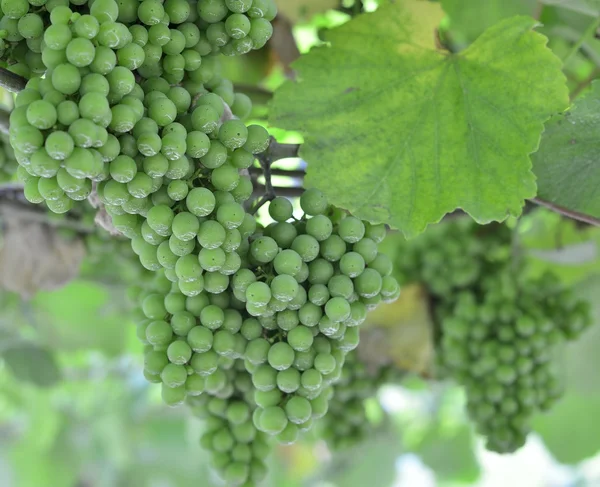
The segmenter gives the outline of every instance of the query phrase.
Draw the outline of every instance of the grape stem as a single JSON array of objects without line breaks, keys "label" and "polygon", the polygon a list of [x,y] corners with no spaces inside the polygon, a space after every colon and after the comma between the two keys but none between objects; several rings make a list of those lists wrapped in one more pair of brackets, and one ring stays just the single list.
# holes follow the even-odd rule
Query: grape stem
[{"label": "grape stem", "polygon": [[[261,168],[250,168],[250,174],[255,182],[257,177],[260,175],[264,176],[265,182],[258,187],[264,188],[261,192],[257,187],[256,197],[250,211],[251,214],[255,214],[260,208],[268,202],[273,200],[277,195],[274,187],[272,183],[272,175],[278,175],[300,177],[304,177],[304,171],[288,171],[272,168],[272,163],[279,160],[298,157],[299,144],[280,144],[271,136],[269,148],[263,153],[256,156]],[[296,192],[296,188],[278,188],[277,193],[287,196],[288,190],[294,190],[294,196],[297,196]]]},{"label": "grape stem", "polygon": [[0,87],[14,93],[18,93],[24,89],[27,83],[27,79],[23,77],[11,72],[4,68],[0,68]]},{"label": "grape stem", "polygon": [[270,155],[270,150],[257,156],[257,158],[260,164],[265,181],[264,187],[265,189],[263,195],[258,198],[252,206],[250,213],[255,214],[263,206],[268,202],[272,201],[276,196],[271,179],[271,164],[273,160]]},{"label": "grape stem", "polygon": [[591,225],[596,226],[600,226],[600,219],[589,215],[565,208],[561,206],[537,197],[530,200],[528,200],[538,205],[543,206],[551,210],[569,218]]}]

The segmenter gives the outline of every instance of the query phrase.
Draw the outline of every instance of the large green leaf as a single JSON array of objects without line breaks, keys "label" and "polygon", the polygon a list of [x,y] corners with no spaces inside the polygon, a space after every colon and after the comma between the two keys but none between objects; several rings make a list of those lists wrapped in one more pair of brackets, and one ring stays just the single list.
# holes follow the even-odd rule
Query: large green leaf
[{"label": "large green leaf", "polygon": [[24,343],[20,343],[3,350],[1,355],[5,362],[8,368],[18,380],[25,382],[29,382],[42,387],[48,387],[54,385],[61,377],[61,373],[56,362],[53,354],[48,350],[40,347],[34,344]]},{"label": "large green leaf", "polygon": [[451,21],[451,25],[450,29],[453,34],[453,38],[459,35],[465,42],[470,42],[477,38],[483,31],[497,22],[503,19],[517,15],[533,15],[537,2],[537,0],[441,0],[442,7],[449,16]]},{"label": "large green leaf", "polygon": [[600,150],[600,139],[598,135],[600,128],[600,82],[595,81],[589,93],[577,100],[571,110],[554,117],[548,122],[538,152],[532,156],[534,171],[538,179],[538,194],[541,199],[575,212],[600,218],[600,166],[598,162],[598,154]]},{"label": "large green leaf", "polygon": [[511,215],[519,215],[525,199],[535,195],[536,189],[529,154],[537,149],[544,120],[568,106],[568,96],[560,62],[546,46],[547,38],[533,31],[536,21],[523,17],[511,18],[493,26],[465,51],[455,55],[436,50],[433,33],[443,15],[438,4],[414,0],[390,2],[374,13],[361,16],[327,34],[328,46],[316,48],[296,62],[297,80],[288,82],[277,91],[271,109],[271,121],[275,126],[303,131],[307,137],[300,154],[308,163],[307,184],[323,190],[333,203],[367,220],[388,223],[411,237],[424,230],[427,224],[438,221],[448,212],[460,207],[481,223],[503,220]]}]

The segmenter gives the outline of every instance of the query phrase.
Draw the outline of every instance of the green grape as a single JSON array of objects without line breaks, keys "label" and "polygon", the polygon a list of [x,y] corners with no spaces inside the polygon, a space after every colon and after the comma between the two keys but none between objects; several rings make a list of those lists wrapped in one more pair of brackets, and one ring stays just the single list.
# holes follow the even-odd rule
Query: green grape
[{"label": "green grape", "polygon": [[207,220],[200,225],[198,233],[198,242],[203,248],[214,249],[222,246],[226,238],[226,230],[220,223],[212,220]]},{"label": "green grape", "polygon": [[291,310],[282,308],[280,312],[277,313],[277,325],[281,330],[289,331],[296,327],[299,323],[299,319],[298,314],[295,310]]},{"label": "green grape", "polygon": [[382,283],[382,277],[375,269],[367,268],[354,280],[355,288],[358,294],[366,298],[370,298],[376,296],[381,291]]},{"label": "green grape", "polygon": [[231,12],[238,13],[244,13],[248,11],[251,7],[253,2],[252,0],[225,0],[227,7]]},{"label": "green grape", "polygon": [[346,252],[346,244],[339,235],[333,234],[325,240],[320,243],[320,253],[323,258],[332,262],[337,262],[343,257]]},{"label": "green grape", "polygon": [[278,275],[272,280],[270,287],[271,291],[271,295],[275,298],[286,303],[292,301],[298,292],[299,286],[295,279],[288,275]]},{"label": "green grape", "polygon": [[381,243],[386,235],[386,230],[385,226],[381,224],[377,225],[367,224],[365,227],[365,236],[371,239],[377,243]]},{"label": "green grape", "polygon": [[328,204],[326,199],[324,195],[317,189],[312,188],[305,191],[302,195],[300,199],[300,204],[303,211],[308,215],[316,216],[324,214],[327,210]]},{"label": "green grape", "polygon": [[353,295],[354,291],[354,286],[352,280],[348,277],[344,275],[334,275],[329,281],[327,285],[329,292],[331,297],[343,298],[349,301]]},{"label": "green grape", "polygon": [[269,365],[260,365],[252,374],[252,382],[255,388],[260,391],[269,391],[275,389],[277,386],[277,370],[273,368]]},{"label": "green grape", "polygon": [[286,343],[280,342],[271,346],[268,353],[268,359],[269,365],[275,369],[280,371],[291,367],[294,361],[294,351],[292,347]]},{"label": "green grape", "polygon": [[272,238],[268,237],[260,237],[252,242],[250,247],[250,251],[254,259],[261,263],[267,263],[272,261],[277,256],[279,249],[278,245]]},{"label": "green grape", "polygon": [[200,321],[202,325],[212,330],[217,330],[223,325],[225,317],[223,310],[217,306],[213,305],[209,305],[202,309],[200,316]]},{"label": "green grape", "polygon": [[280,433],[284,430],[288,423],[286,412],[281,407],[273,406],[264,409],[259,419],[259,424],[256,425],[260,430],[272,435],[276,435]]},{"label": "green grape", "polygon": [[171,229],[174,235],[179,239],[183,241],[188,241],[194,239],[198,234],[200,228],[200,224],[197,217],[191,213],[184,212],[176,214],[172,222]]},{"label": "green grape", "polygon": [[266,306],[269,302],[272,295],[270,287],[266,283],[260,282],[253,282],[247,286],[245,294],[246,299],[249,304],[261,305]]},{"label": "green grape", "polygon": [[220,330],[215,333],[213,345],[213,350],[220,355],[234,358],[236,355],[236,339],[234,335],[230,331],[226,330]]},{"label": "green grape", "polygon": [[263,152],[268,148],[270,140],[270,136],[267,130],[263,127],[259,125],[249,125],[247,128],[248,134],[246,143],[242,146],[245,150],[253,154],[257,154]]},{"label": "green grape", "polygon": [[327,217],[323,215],[318,215],[306,221],[306,232],[320,242],[328,239],[331,235],[333,230],[333,226],[331,220]]},{"label": "green grape", "polygon": [[320,390],[322,383],[322,376],[320,372],[313,368],[304,371],[301,375],[301,386],[311,391]]},{"label": "green grape", "polygon": [[340,221],[338,231],[341,238],[345,241],[349,243],[357,243],[364,237],[365,233],[365,227],[364,223],[360,220],[352,216],[348,216]]},{"label": "green grape", "polygon": [[313,334],[310,328],[303,326],[297,326],[288,332],[287,340],[289,345],[296,351],[307,351],[312,346],[314,338]]},{"label": "green grape", "polygon": [[289,400],[285,406],[285,411],[290,422],[296,424],[300,424],[304,423],[309,420],[312,414],[312,410],[310,402],[306,399],[301,397],[295,397],[289,398]]},{"label": "green grape", "polygon": [[[192,354],[192,350],[190,346],[184,341],[175,341],[169,345],[167,351],[167,355],[169,360],[172,364],[179,365],[183,365],[187,363],[191,358]],[[187,377],[187,371],[186,374]]]},{"label": "green grape", "polygon": [[152,321],[146,329],[146,338],[149,343],[153,345],[158,346],[165,345],[169,343],[172,337],[172,330],[168,323],[163,321]]},{"label": "green grape", "polygon": [[238,120],[229,120],[224,122],[219,129],[218,135],[219,139],[223,144],[226,147],[230,150],[238,149],[244,146],[248,139],[248,129],[242,121]]},{"label": "green grape", "polygon": [[210,350],[210,351],[203,353],[197,353],[193,355],[190,362],[191,366],[196,373],[203,377],[206,377],[211,375],[217,370],[219,357],[214,351]]}]

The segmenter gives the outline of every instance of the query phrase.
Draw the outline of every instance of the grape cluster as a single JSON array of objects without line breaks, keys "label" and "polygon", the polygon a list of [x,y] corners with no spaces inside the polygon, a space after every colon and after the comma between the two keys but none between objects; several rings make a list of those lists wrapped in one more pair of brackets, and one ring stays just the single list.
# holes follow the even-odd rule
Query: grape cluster
[{"label": "grape cluster", "polygon": [[423,282],[434,296],[444,296],[449,293],[475,285],[480,277],[487,272],[488,262],[507,261],[510,257],[509,245],[511,233],[507,226],[494,224],[483,227],[475,225],[471,220],[460,218],[453,221],[429,227],[427,231],[412,242],[398,242],[397,252],[394,248],[396,269],[401,282]]},{"label": "grape cluster", "polygon": [[372,434],[375,426],[368,419],[365,401],[375,396],[380,388],[385,384],[398,383],[403,377],[403,372],[391,364],[383,365],[369,365],[362,360],[358,351],[348,353],[340,379],[332,386],[328,393],[330,397],[328,412],[321,422],[319,431],[320,435],[333,450],[343,450],[355,446]]},{"label": "grape cluster", "polygon": [[271,444],[265,434],[257,430],[253,422],[253,415],[256,409],[252,379],[242,360],[247,337],[261,327],[255,318],[245,317],[229,298],[229,293],[214,294],[203,292],[195,296],[185,296],[179,290],[179,286],[166,278],[163,271],[158,271],[147,289],[137,296],[141,301],[144,318],[138,326],[138,336],[146,345],[144,357],[144,375],[151,382],[161,384],[163,401],[172,406],[186,403],[195,415],[205,421],[206,431],[201,440],[201,445],[211,453],[211,463],[228,485],[253,486],[266,475],[265,460],[271,450]]},{"label": "grape cluster", "polygon": [[[74,32],[90,40],[92,31],[98,31],[100,43],[117,45],[119,65],[138,70],[140,77],[149,78],[164,74],[172,84],[182,82],[185,72],[194,73],[198,71],[205,57],[221,53],[228,56],[240,55],[263,47],[273,34],[271,22],[278,12],[273,0],[202,0],[189,2],[182,0],[129,0],[117,2],[110,0],[78,1],[58,0],[3,0],[0,4],[0,58],[8,63],[12,71],[27,78],[44,74],[48,65],[47,57],[57,57],[44,51],[54,45],[45,38],[49,30],[52,37],[65,39],[69,36],[64,28],[56,28],[51,25],[63,23],[66,7],[73,11],[68,18]],[[78,41],[79,54],[91,51],[86,43]],[[106,23],[102,28],[99,24]]]},{"label": "grape cluster", "polygon": [[62,3],[55,0],[34,0],[30,2],[26,0],[3,0],[0,4],[0,59],[7,61],[11,65],[9,70],[28,78],[32,75],[40,75],[45,71],[41,56],[44,30],[49,21],[49,12],[56,6]]},{"label": "grape cluster", "polygon": [[206,39],[213,50],[228,56],[245,54],[254,49],[261,49],[271,37],[273,32],[273,28],[270,21],[274,19],[277,12],[275,3],[271,0],[218,0],[209,2],[200,2],[198,9],[198,14],[201,20],[207,24],[206,31]]},{"label": "grape cluster", "polygon": [[190,397],[187,401],[193,413],[198,417],[205,420],[206,429],[200,441],[202,446],[212,453],[211,463],[228,485],[242,485],[246,487],[254,486],[266,476],[267,470],[265,462],[272,449],[271,443],[265,434],[257,430],[252,421],[252,415],[256,409],[252,396],[252,381],[241,360],[236,360],[227,371],[232,388],[226,397],[210,397],[206,395]]},{"label": "grape cluster", "polygon": [[329,207],[322,193],[316,190],[307,190],[299,202],[306,216],[292,222],[292,205],[287,199],[276,198],[269,207],[270,216],[277,221],[252,238],[247,257],[249,267],[240,270],[232,279],[233,295],[244,304],[248,314],[257,318],[260,328],[248,342],[245,352],[245,361],[256,389],[255,398],[258,408],[254,420],[259,429],[286,442],[300,431],[310,428],[313,420],[325,414],[328,395],[324,391],[340,377],[346,354],[357,347],[359,340],[359,326],[365,320],[367,311],[381,302],[396,299],[400,290],[398,284],[392,276],[391,260],[377,251],[377,245],[385,237],[385,227],[370,225]]},{"label": "grape cluster", "polygon": [[[320,191],[308,190],[300,200],[306,216],[293,221],[291,202],[277,197],[268,208],[276,222],[260,230],[253,216],[245,212],[226,187],[214,188],[221,183],[214,170],[207,169],[205,185],[191,189],[184,201],[153,205],[145,215],[114,216],[114,224],[129,236],[137,231],[131,243],[146,268],[157,272],[154,289],[140,296],[144,318],[138,326],[138,336],[146,345],[144,373],[148,380],[162,384],[162,397],[168,405],[191,404],[197,412],[206,414],[227,433],[210,434],[202,441],[214,454],[214,463],[224,478],[234,485],[252,480],[263,467],[253,467],[262,457],[248,457],[248,446],[240,446],[234,432],[237,424],[227,411],[240,411],[240,421],[258,437],[276,436],[279,442],[289,444],[326,413],[331,393],[330,386],[340,377],[346,354],[358,346],[358,326],[364,321],[368,309],[397,297],[400,288],[391,275],[391,262],[376,249],[385,234],[384,226],[370,225],[331,208]],[[246,452],[238,458],[238,450]],[[248,138],[237,142],[247,144]]]},{"label": "grape cluster", "polygon": [[[157,0],[118,2],[111,0],[96,0],[90,4],[46,4],[36,15],[43,23],[39,52],[44,78],[32,78],[18,96],[10,120],[10,141],[19,164],[27,170],[24,176],[26,198],[35,203],[46,201],[52,212],[63,213],[72,208],[73,202],[89,198],[96,183],[100,183],[98,194],[114,215],[146,213],[155,203],[148,198],[155,193],[158,201],[171,200],[169,188],[174,198],[185,197],[185,185],[198,176],[194,166],[199,158],[206,168],[216,169],[223,165],[229,153],[239,149],[231,161],[238,169],[248,167],[254,160],[252,154],[264,149],[268,135],[259,127],[246,127],[241,120],[250,114],[251,104],[247,96],[234,93],[232,83],[218,75],[218,55],[220,51],[208,42],[205,32],[216,18],[210,12],[216,8],[224,11],[228,19],[234,15],[249,16],[251,24],[263,24],[276,14],[272,0],[250,3],[244,13],[230,11],[225,2],[203,1],[195,3],[173,0],[163,3]],[[252,36],[252,48],[262,46],[271,35]],[[233,172],[229,164],[217,172],[224,179]],[[238,190],[238,194],[252,192],[247,180]],[[233,2],[232,9],[246,8]],[[238,142],[248,138],[248,144]]]},{"label": "grape cluster", "polygon": [[552,368],[552,349],[568,339],[577,338],[588,324],[588,309],[583,303],[574,302],[569,293],[563,292],[553,275],[545,275],[538,279],[528,279],[515,275],[508,267],[485,278],[477,292],[465,291],[457,295],[453,311],[441,321],[444,333],[441,346],[441,365],[466,388],[469,414],[479,432],[487,437],[487,448],[500,453],[513,452],[524,444],[529,431],[531,416],[538,411],[549,409],[562,394],[562,387]]},{"label": "grape cluster", "polygon": [[[512,452],[524,445],[533,414],[540,410],[547,410],[561,396],[562,386],[554,375],[551,361],[554,347],[577,337],[589,326],[589,311],[587,303],[579,301],[561,287],[556,276],[548,274],[538,278],[529,277],[526,265],[515,266],[512,260],[512,234],[506,226],[496,225],[481,228],[469,220],[456,220],[439,225],[420,238],[400,244],[395,262],[402,281],[415,280],[425,283],[432,295],[436,306],[436,320],[440,326],[441,338],[438,348],[439,375],[450,377],[466,388],[467,410],[478,431],[487,438],[487,448],[500,453]],[[419,269],[414,262],[421,263]]]}]

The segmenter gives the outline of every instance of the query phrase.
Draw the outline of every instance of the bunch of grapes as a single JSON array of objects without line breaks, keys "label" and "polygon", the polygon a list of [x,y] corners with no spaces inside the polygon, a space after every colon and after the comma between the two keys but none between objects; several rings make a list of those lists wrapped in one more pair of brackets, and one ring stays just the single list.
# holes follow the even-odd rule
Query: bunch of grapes
[{"label": "bunch of grapes", "polygon": [[[225,405],[233,401],[235,410],[244,411],[244,424],[250,418],[253,430],[287,444],[292,443],[318,419],[325,415],[331,395],[330,386],[340,378],[346,354],[358,345],[358,326],[364,321],[367,311],[383,300],[390,301],[398,296],[399,286],[392,276],[391,261],[377,251],[377,243],[383,239],[386,230],[381,226],[369,225],[330,207],[321,192],[308,190],[300,200],[305,216],[292,222],[292,206],[288,200],[276,198],[268,208],[276,223],[257,231],[256,222],[225,190],[214,190],[214,170],[196,200],[152,206],[143,223],[125,227],[122,218],[114,217],[115,223],[128,234],[140,228],[132,243],[146,267],[155,270],[160,276],[152,291],[141,295],[141,307],[145,318],[139,323],[138,336],[146,345],[144,373],[149,380],[161,384],[163,399],[169,406],[190,402],[196,410],[228,422],[228,438],[234,438],[233,426],[237,423],[226,415]],[[216,454],[215,465],[226,479],[253,478],[253,467],[241,466],[232,450],[248,450],[234,441],[227,440],[228,450],[220,442],[224,433],[203,442]],[[176,220],[178,215],[186,215],[185,223],[193,227],[181,232]],[[151,221],[154,234],[143,229]]]},{"label": "bunch of grapes", "polygon": [[[56,0],[5,0],[0,3],[0,58],[7,63],[12,71],[27,78],[44,74],[48,66],[47,58],[57,56],[47,53],[48,41],[45,34],[49,31],[66,39],[69,33],[63,28],[52,28],[52,24],[63,23],[65,8],[73,10],[68,19],[77,35],[84,31],[89,40],[92,31],[100,31],[100,39],[119,45],[119,64],[138,70],[141,77],[150,78],[166,73],[173,84],[181,82],[184,76],[183,71],[194,72],[201,66],[204,57],[221,53],[228,56],[240,55],[263,47],[272,35],[272,21],[278,12],[273,0],[203,0],[190,2],[181,0],[130,0],[117,3],[111,0],[76,1]],[[79,42],[77,47],[84,48],[86,43]]]},{"label": "bunch of grapes", "polygon": [[370,225],[329,207],[322,193],[316,190],[308,190],[301,196],[300,203],[305,215],[300,220],[292,220],[292,205],[287,199],[276,198],[269,207],[270,216],[277,221],[252,238],[246,258],[250,266],[233,276],[232,285],[234,296],[243,303],[248,314],[257,318],[261,326],[261,333],[248,342],[245,353],[246,365],[257,391],[255,399],[258,407],[254,422],[260,430],[275,436],[283,435],[282,442],[310,427],[314,418],[323,416],[328,397],[324,391],[340,377],[346,354],[357,347],[359,340],[359,325],[364,322],[368,310],[383,300],[390,301],[398,298],[399,285],[392,276],[391,260],[377,251],[377,245],[385,236],[384,226]]},{"label": "bunch of grapes", "polygon": [[453,220],[429,227],[427,231],[413,241],[392,240],[398,247],[394,249],[397,274],[402,283],[409,282],[424,282],[433,296],[444,296],[449,293],[475,285],[482,275],[486,273],[489,262],[505,262],[510,259],[510,250],[511,230],[504,225],[493,224],[483,227],[466,218],[457,218]]},{"label": "bunch of grapes", "polygon": [[[252,106],[246,96],[234,93],[232,83],[218,75],[218,48],[208,47],[205,32],[223,19],[243,17],[253,26],[242,39],[249,39],[252,48],[262,47],[273,31],[264,27],[276,13],[272,0],[244,6],[234,2],[231,12],[224,2],[200,2],[192,4],[182,1],[161,2],[150,0],[117,3],[113,0],[95,0],[92,4],[62,5],[49,4],[34,14],[43,25],[40,52],[44,78],[33,78],[16,99],[16,108],[11,115],[10,140],[19,164],[25,168],[24,178],[26,198],[35,203],[46,201],[51,210],[58,213],[66,212],[78,201],[89,198],[95,182],[107,187],[104,203],[117,207],[114,214],[146,212],[154,204],[147,198],[162,189],[161,195],[167,196],[168,183],[177,180],[171,187],[176,198],[186,191],[182,179],[190,180],[195,172],[193,159],[202,158],[203,165],[215,169],[224,163],[228,152],[242,147],[237,141],[242,137],[266,140],[264,131],[248,129],[234,116],[247,117]],[[234,162],[248,167],[255,159],[241,150]],[[248,183],[239,190],[250,191]],[[19,24],[23,18],[10,18]],[[219,138],[220,125],[225,125]]]},{"label": "bunch of grapes", "polygon": [[205,421],[206,430],[201,439],[201,445],[212,454],[211,463],[228,485],[255,485],[263,479],[267,472],[265,461],[272,449],[272,444],[264,433],[257,430],[251,419],[256,408],[253,398],[251,379],[241,360],[234,360],[227,371],[231,387],[227,394],[220,394],[221,397],[210,397],[205,395],[189,397],[187,402],[194,414]]},{"label": "bunch of grapes", "polygon": [[[179,292],[178,284],[169,281],[162,270],[155,273],[155,277],[145,289],[135,290],[145,316],[138,326],[138,336],[146,345],[144,357],[144,374],[150,382],[161,384],[163,401],[172,406],[186,403],[197,417],[205,421],[206,431],[201,440],[201,445],[211,453],[211,464],[229,485],[254,485],[266,475],[265,460],[272,446],[265,434],[257,430],[252,418],[256,408],[252,380],[245,367],[243,357],[246,336],[251,336],[260,325],[252,318],[246,317],[232,305],[228,293],[214,294],[203,292],[195,296],[186,296]],[[229,339],[233,336],[238,337],[233,344]],[[215,316],[220,325],[216,325]]]},{"label": "bunch of grapes", "polygon": [[579,301],[561,287],[556,276],[548,274],[538,278],[527,277],[527,265],[515,266],[512,260],[512,234],[505,225],[496,225],[481,228],[469,220],[454,220],[434,227],[422,237],[399,244],[396,263],[402,281],[418,280],[427,286],[435,302],[437,323],[440,327],[441,339],[438,345],[439,374],[453,379],[466,388],[468,412],[478,431],[487,438],[487,448],[500,453],[512,452],[522,446],[530,429],[531,416],[538,411],[548,409],[561,396],[562,388],[553,371],[551,359],[554,347],[568,340],[576,339],[589,326],[589,311],[587,303]]},{"label": "bunch of grapes", "polygon": [[359,444],[372,434],[375,427],[367,416],[366,401],[375,396],[380,388],[385,384],[398,383],[405,374],[392,364],[371,365],[363,362],[358,349],[347,355],[340,379],[327,391],[330,397],[328,410],[320,425],[319,434],[333,450],[343,450]]},{"label": "bunch of grapes", "polygon": [[502,453],[513,452],[524,444],[530,428],[531,417],[538,411],[549,409],[562,394],[562,385],[554,373],[551,360],[554,348],[569,339],[576,339],[589,324],[589,315],[586,303],[576,302],[570,294],[561,290],[556,278],[551,275],[545,275],[537,279],[528,279],[515,274],[510,268],[506,267],[486,277],[477,290],[464,291],[455,297],[455,303],[448,315],[442,317],[443,336],[440,353],[442,365],[450,375],[465,387],[468,401],[467,409],[479,432],[487,437],[487,449]]}]

